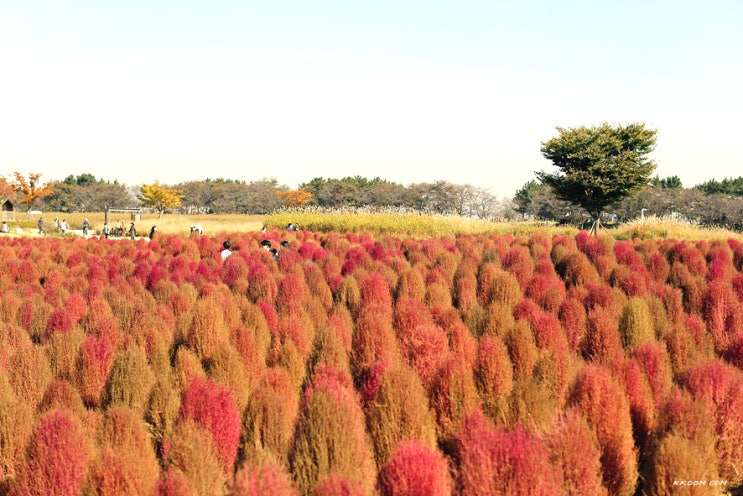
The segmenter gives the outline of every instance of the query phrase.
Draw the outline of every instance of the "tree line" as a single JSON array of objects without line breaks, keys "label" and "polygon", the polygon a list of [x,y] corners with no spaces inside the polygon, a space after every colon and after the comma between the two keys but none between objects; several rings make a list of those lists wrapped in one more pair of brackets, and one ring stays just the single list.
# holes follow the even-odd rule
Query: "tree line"
[{"label": "tree line", "polygon": [[[287,203],[278,193],[293,192],[275,179],[263,179],[251,182],[227,179],[209,179],[185,182],[173,185],[146,185],[130,187],[116,181],[106,181],[87,173],[47,183],[40,182],[40,173],[20,183],[0,178],[0,197],[16,200],[27,208],[59,212],[88,212],[103,211],[106,207],[121,208],[149,207],[153,209],[191,214],[269,214],[286,207]],[[404,185],[376,178],[370,179],[357,176],[335,179],[318,177],[297,188],[311,195],[305,206],[330,209],[353,208],[382,209],[403,209],[422,212],[505,219],[524,218],[559,222],[582,226],[590,222],[590,214],[584,209],[558,197],[551,186],[536,179],[528,181],[510,198],[500,199],[483,188],[441,181]],[[743,230],[743,177],[708,181],[690,188],[684,187],[678,176],[660,178],[656,175],[639,191],[609,206],[602,212],[605,222],[625,222],[642,216],[670,216],[707,225]],[[162,191],[180,191],[178,207],[167,203],[146,205],[153,192],[143,196],[142,191],[154,186]]]},{"label": "tree line", "polygon": [[59,212],[87,212],[102,211],[108,208],[130,208],[143,207],[157,211],[193,214],[269,214],[287,207],[311,207],[323,209],[399,209],[430,213],[469,216],[481,218],[509,218],[517,215],[510,199],[499,199],[485,189],[466,184],[455,184],[445,181],[412,184],[407,186],[378,178],[369,179],[359,176],[336,179],[317,177],[293,190],[272,178],[250,181],[217,178],[166,185],[156,183],[130,187],[116,181],[107,181],[90,174],[70,175],[61,181],[40,183],[40,174],[32,174],[35,187],[22,187],[19,178],[24,179],[23,175],[16,173],[16,182],[0,177],[0,197],[16,200],[27,208]]},{"label": "tree line", "polygon": [[0,177],[0,197],[14,199],[16,194],[26,206],[61,212],[85,212],[116,208],[144,207],[160,212],[215,214],[268,214],[287,207],[312,207],[326,209],[406,210],[427,213],[505,219],[518,217],[553,221],[585,227],[586,222],[597,235],[601,223],[624,222],[643,216],[675,217],[704,225],[743,230],[743,177],[708,181],[691,188],[684,188],[679,176],[651,177],[657,165],[647,156],[655,148],[657,131],[638,123],[615,126],[604,123],[594,127],[558,128],[558,135],[541,144],[541,153],[557,168],[556,172],[536,171],[536,180],[530,180],[516,192],[513,198],[501,200],[484,188],[441,181],[403,185],[376,177],[372,179],[356,176],[337,179],[317,177],[293,190],[273,179],[263,179],[250,182],[220,178],[185,182],[175,185],[147,184],[131,188],[117,182],[105,181],[87,173],[50,183],[42,183],[39,172],[25,176],[16,171],[13,182]]},{"label": "tree line", "polygon": [[[677,175],[662,179],[656,176],[640,191],[606,208],[602,214],[607,223],[622,223],[645,216],[666,217],[695,222],[703,226],[720,227],[739,231],[743,230],[743,189],[737,191],[726,186],[737,183],[743,185],[743,177],[721,181],[712,180],[689,188],[683,187]],[[584,225],[591,220],[587,212],[565,200],[559,199],[551,187],[532,179],[524,184],[516,193],[513,200],[516,208],[522,218],[537,219],[571,224],[579,226]]]}]

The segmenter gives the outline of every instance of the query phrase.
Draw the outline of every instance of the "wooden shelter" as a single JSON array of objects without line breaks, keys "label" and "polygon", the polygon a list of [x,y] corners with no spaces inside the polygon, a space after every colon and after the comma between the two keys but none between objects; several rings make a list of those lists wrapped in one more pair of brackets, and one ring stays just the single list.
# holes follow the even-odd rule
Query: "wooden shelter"
[{"label": "wooden shelter", "polygon": [[16,221],[16,204],[12,200],[5,198],[0,198],[0,221]]}]

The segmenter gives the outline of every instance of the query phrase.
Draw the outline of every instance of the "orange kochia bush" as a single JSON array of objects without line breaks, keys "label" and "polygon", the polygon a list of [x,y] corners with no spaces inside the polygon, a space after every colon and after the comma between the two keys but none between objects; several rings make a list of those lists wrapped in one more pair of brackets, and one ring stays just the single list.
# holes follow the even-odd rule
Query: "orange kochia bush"
[{"label": "orange kochia bush", "polygon": [[[119,492],[155,494],[446,494],[666,494],[676,475],[698,464],[702,475],[727,479],[729,489],[741,485],[743,405],[743,242],[626,240],[538,233],[530,236],[466,235],[423,239],[269,229],[266,233],[229,233],[235,251],[224,263],[218,255],[225,237],[162,235],[155,240],[0,237],[0,494],[109,494]],[[262,239],[289,242],[277,261],[259,245]]]}]

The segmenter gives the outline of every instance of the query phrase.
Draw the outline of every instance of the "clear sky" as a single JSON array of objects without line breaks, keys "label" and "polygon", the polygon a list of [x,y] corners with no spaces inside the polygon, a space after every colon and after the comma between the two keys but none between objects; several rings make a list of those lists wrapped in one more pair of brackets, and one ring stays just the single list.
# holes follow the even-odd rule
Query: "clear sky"
[{"label": "clear sky", "polygon": [[252,181],[271,177],[292,188],[313,178],[378,177],[406,185],[440,180],[483,187],[500,197],[509,197],[538,171],[554,169],[540,154],[540,143],[558,134],[555,128],[641,122],[659,131],[654,157],[659,177],[678,175],[686,186],[743,175],[743,0],[556,0],[552,1],[444,0],[209,0],[0,0],[0,175],[10,177],[13,171],[41,172],[46,181],[84,173],[133,185],[158,181],[165,184],[219,177]]}]

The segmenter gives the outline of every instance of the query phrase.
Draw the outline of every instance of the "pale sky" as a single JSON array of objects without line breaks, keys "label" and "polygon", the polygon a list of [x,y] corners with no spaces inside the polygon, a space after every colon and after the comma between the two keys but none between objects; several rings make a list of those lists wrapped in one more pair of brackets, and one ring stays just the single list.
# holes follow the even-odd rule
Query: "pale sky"
[{"label": "pale sky", "polygon": [[45,181],[86,173],[132,186],[157,181],[166,184],[217,177],[253,181],[271,177],[292,188],[313,178],[378,177],[405,185],[442,180],[486,188],[499,197],[510,197],[540,170],[555,170],[540,154],[540,143],[558,134],[555,128],[641,122],[659,132],[655,158],[659,177],[678,175],[686,187],[743,174],[743,0],[577,0],[569,1],[425,0],[213,0],[207,1],[171,0],[0,0],[0,176],[11,177],[13,172],[41,172]]}]

